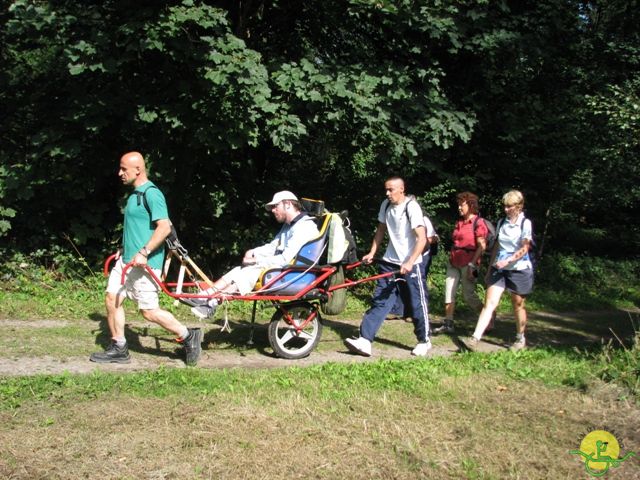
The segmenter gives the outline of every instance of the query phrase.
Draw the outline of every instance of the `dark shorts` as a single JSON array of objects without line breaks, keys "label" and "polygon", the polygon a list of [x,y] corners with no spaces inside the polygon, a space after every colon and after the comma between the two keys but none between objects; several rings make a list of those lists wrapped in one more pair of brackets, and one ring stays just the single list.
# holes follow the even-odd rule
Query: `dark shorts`
[{"label": "dark shorts", "polygon": [[489,275],[487,287],[495,285],[504,288],[510,292],[521,296],[525,296],[531,293],[533,286],[534,275],[532,269],[518,270],[498,270],[492,267]]}]

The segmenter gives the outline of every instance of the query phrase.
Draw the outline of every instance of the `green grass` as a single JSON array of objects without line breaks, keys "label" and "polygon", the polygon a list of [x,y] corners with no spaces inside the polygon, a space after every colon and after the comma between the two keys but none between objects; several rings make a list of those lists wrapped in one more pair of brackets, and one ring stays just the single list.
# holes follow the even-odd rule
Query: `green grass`
[{"label": "green grass", "polygon": [[[567,452],[578,447],[585,433],[595,428],[607,428],[626,441],[626,452],[638,449],[633,422],[640,410],[629,407],[616,390],[617,401],[601,393],[599,378],[603,365],[600,356],[571,349],[537,349],[517,353],[469,354],[413,360],[382,360],[357,364],[333,363],[302,368],[213,370],[167,368],[123,374],[101,372],[0,378],[0,419],[4,426],[0,442],[19,437],[21,448],[6,448],[0,455],[0,473],[10,478],[91,478],[106,470],[116,478],[142,478],[152,471],[190,478],[281,478],[283,468],[291,478],[463,478],[580,478],[584,466]],[[619,471],[631,478],[640,472],[639,463],[629,462]],[[552,449],[555,453],[552,461],[540,462]],[[174,452],[180,460],[165,455],[166,451]]]},{"label": "green grass", "polygon": [[549,386],[567,386],[583,389],[597,378],[607,367],[600,362],[597,356],[587,356],[573,349],[539,349],[514,354],[507,352],[492,354],[464,354],[451,357],[435,357],[425,361],[382,360],[370,363],[358,364],[332,363],[302,368],[296,367],[272,370],[231,371],[159,368],[158,370],[138,373],[117,374],[97,372],[89,375],[44,375],[0,379],[0,409],[16,408],[26,401],[39,400],[65,399],[72,402],[119,392],[142,397],[163,397],[176,394],[196,397],[205,394],[211,397],[221,394],[241,392],[259,403],[268,403],[270,398],[291,391],[303,396],[318,396],[330,401],[340,402],[351,399],[360,391],[383,392],[394,391],[425,398],[439,398],[443,393],[436,388],[444,379],[494,373],[519,381],[537,381]]},{"label": "green grass", "polygon": [[[58,272],[23,263],[8,262],[3,268],[12,269],[0,289],[0,318],[33,321],[33,325],[9,327],[10,332],[0,342],[5,354],[13,357],[49,355],[62,358],[75,355],[85,355],[107,341],[103,301],[105,280],[99,275],[65,277]],[[542,278],[528,302],[529,310],[554,310],[564,305],[568,308],[585,309],[622,307],[635,308],[639,305],[637,282],[638,264],[633,262],[613,262],[600,259],[585,260],[578,257],[549,256],[541,266]],[[626,343],[623,349],[618,341],[596,350],[598,368],[591,366],[605,380],[619,383],[638,395],[638,347],[637,332],[633,348],[633,334],[622,335],[630,328],[607,319],[592,318],[592,323],[585,321],[563,322],[557,335],[574,336],[578,341],[585,332],[590,332],[598,338],[610,337],[610,328]],[[339,317],[326,317],[332,328],[326,328],[318,350],[336,350],[344,338],[356,332],[356,325],[342,324],[335,319],[359,320],[366,309],[373,287],[372,283],[359,286],[349,295],[347,309]],[[231,302],[227,305],[229,318],[237,323],[239,330],[228,335],[218,335],[212,341],[211,348],[243,350],[247,335],[247,328],[252,306],[251,302]],[[444,280],[442,274],[447,256],[441,255],[435,259],[430,278],[430,311],[436,315],[442,314],[442,292]],[[171,338],[161,328],[132,325],[128,326],[130,334],[143,341],[171,342]],[[383,328],[384,335],[399,344],[411,344],[414,340],[410,327],[398,322],[387,322]],[[185,306],[175,306],[172,298],[162,295],[161,304],[183,322],[193,322],[193,318]],[[257,322],[262,325],[270,320],[274,308],[266,302],[258,302]],[[462,318],[469,318],[466,329],[473,327],[475,317],[460,298],[457,310]],[[448,368],[459,368],[460,359],[433,360],[430,368]],[[529,358],[538,365],[533,376],[538,378],[551,352],[539,357]],[[37,325],[39,319],[64,319],[64,324],[50,327]],[[510,315],[512,305],[504,295],[498,312]],[[128,320],[141,318],[129,301],[126,310]],[[493,354],[486,362],[510,362],[513,358]],[[539,328],[541,336],[557,327],[551,321]],[[521,365],[516,370],[520,376],[531,367]],[[536,321],[529,325],[532,332],[536,333]],[[574,364],[569,371],[582,372]],[[581,384],[580,377],[575,376],[575,385]],[[499,364],[509,372],[508,365]],[[387,348],[382,342],[377,348]],[[436,345],[442,340],[435,338]]]},{"label": "green grass", "polygon": [[[535,348],[514,354],[502,349],[490,354],[456,354],[411,360],[407,350],[405,360],[349,361],[275,369],[183,367],[170,334],[145,323],[129,302],[127,333],[137,362],[153,364],[152,370],[120,372],[116,367],[79,374],[72,373],[0,377],[0,445],[0,476],[10,478],[249,478],[383,479],[444,478],[454,479],[581,478],[585,466],[567,452],[578,447],[586,432],[598,427],[613,430],[628,451],[640,451],[637,439],[639,357],[637,316],[616,311],[550,315],[531,314],[528,332]],[[49,277],[45,274],[9,282],[0,289],[0,315],[6,330],[0,342],[4,357],[19,360],[45,356],[59,362],[85,356],[107,340],[103,301],[104,280],[94,278],[69,280]],[[255,347],[246,348],[252,303],[231,302],[228,313],[234,327],[230,334],[207,324],[204,347],[209,367],[225,355],[257,365],[269,356],[265,327],[274,309],[264,302],[259,303]],[[343,351],[342,340],[355,332],[373,286],[368,285],[351,294],[345,314],[325,318],[325,330],[316,354]],[[384,323],[374,349],[380,352],[410,345],[415,341],[411,326],[399,320]],[[485,339],[500,345],[513,334],[510,304],[503,300],[496,329]],[[462,335],[470,333],[476,317],[460,301],[457,327]],[[195,322],[187,309],[162,296],[163,306],[185,322]],[[640,476],[640,464],[634,460],[620,467],[620,478]],[[441,315],[441,292],[434,282],[431,311]],[[452,339],[445,336],[433,338],[436,348],[451,349]],[[598,343],[603,338],[612,338],[612,343]],[[622,348],[611,330],[622,340]]]},{"label": "green grass", "polygon": [[[288,477],[325,479],[442,478],[581,478],[582,464],[566,452],[576,447],[591,425],[606,425],[624,439],[634,438],[627,425],[635,413],[601,398],[585,396],[566,386],[549,386],[537,380],[514,380],[497,372],[442,377],[416,384],[415,379],[432,372],[400,365],[430,363],[420,360],[413,362],[375,362],[354,371],[334,367],[252,372],[203,372],[193,369],[179,373],[175,369],[129,375],[56,376],[47,380],[54,388],[43,387],[39,378],[13,389],[9,395],[25,395],[20,404],[0,411],[3,428],[0,439],[6,447],[0,454],[0,474],[10,478],[97,478],[107,472],[110,478],[282,478],[284,471]],[[387,371],[399,381],[392,388],[380,382],[370,383]],[[638,467],[630,462],[622,471],[632,478]],[[628,448],[635,449],[638,444],[627,440]],[[20,438],[18,449],[10,438]]]}]

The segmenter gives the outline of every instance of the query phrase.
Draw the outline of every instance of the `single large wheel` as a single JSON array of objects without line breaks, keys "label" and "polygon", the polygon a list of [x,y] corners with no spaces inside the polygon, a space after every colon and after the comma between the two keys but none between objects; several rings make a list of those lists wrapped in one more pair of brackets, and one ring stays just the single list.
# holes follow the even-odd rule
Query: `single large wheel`
[{"label": "single large wheel", "polygon": [[288,305],[280,305],[278,309],[274,314],[268,327],[268,336],[270,344],[277,356],[289,359],[298,359],[308,356],[320,340],[322,329],[320,313],[312,304],[305,302]]}]

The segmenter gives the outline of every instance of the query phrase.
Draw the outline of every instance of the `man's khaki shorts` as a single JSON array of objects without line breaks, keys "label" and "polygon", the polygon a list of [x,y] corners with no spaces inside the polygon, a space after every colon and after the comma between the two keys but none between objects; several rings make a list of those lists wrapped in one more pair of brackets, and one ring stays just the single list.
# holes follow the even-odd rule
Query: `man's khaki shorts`
[{"label": "man's khaki shorts", "polygon": [[[159,288],[146,269],[139,267],[133,267],[128,270],[125,279],[125,285],[121,284],[122,271],[125,267],[121,256],[117,261],[109,276],[106,292],[126,297],[136,302],[140,310],[149,310],[159,308],[159,298],[158,294]],[[161,272],[159,269],[152,269],[155,275],[160,278]]]}]

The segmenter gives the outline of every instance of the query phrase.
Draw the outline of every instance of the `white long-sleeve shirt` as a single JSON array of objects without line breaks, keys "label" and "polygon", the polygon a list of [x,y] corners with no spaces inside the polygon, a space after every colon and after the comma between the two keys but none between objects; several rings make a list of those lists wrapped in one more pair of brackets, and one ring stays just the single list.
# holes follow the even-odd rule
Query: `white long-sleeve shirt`
[{"label": "white long-sleeve shirt", "polygon": [[253,250],[256,259],[257,265],[267,267],[279,267],[287,265],[295,256],[304,244],[318,236],[319,232],[316,224],[313,218],[304,213],[300,213],[290,224],[284,224],[277,235],[272,241]]}]

